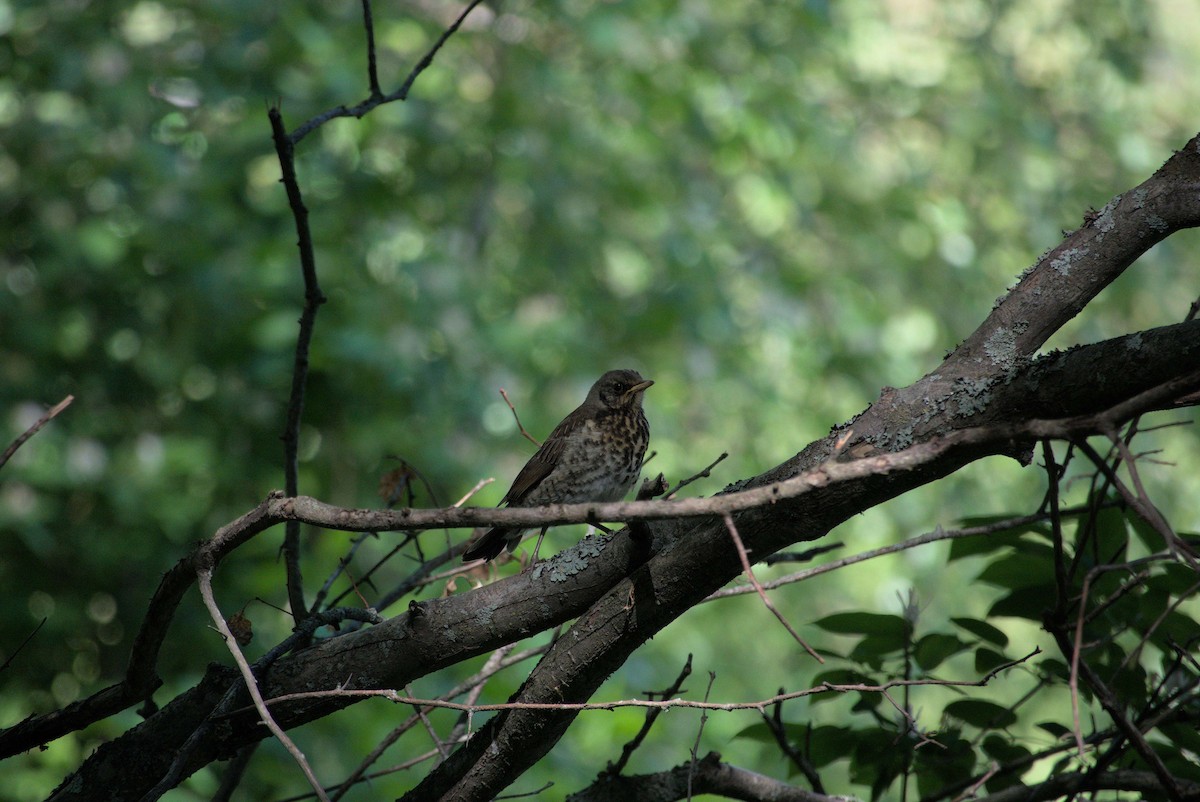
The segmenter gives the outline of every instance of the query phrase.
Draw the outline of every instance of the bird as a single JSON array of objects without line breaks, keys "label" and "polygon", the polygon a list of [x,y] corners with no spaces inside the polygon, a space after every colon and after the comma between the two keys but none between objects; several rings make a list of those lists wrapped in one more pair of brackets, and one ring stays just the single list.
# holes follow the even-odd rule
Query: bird
[{"label": "bird", "polygon": [[[500,504],[512,507],[527,507],[561,503],[621,501],[637,481],[649,438],[649,426],[643,410],[643,394],[654,382],[629,369],[607,371],[591,387],[584,402],[561,421],[519,472]],[[506,548],[514,552],[527,528],[494,527],[478,538],[463,555],[464,562],[481,558],[487,561],[496,557]]]}]

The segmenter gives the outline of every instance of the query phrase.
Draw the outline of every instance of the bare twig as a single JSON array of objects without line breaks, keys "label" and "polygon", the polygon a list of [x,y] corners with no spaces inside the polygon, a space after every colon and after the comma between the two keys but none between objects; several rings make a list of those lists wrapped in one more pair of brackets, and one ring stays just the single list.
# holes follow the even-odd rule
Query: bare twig
[{"label": "bare twig", "polygon": [[368,72],[368,84],[371,98],[380,98],[382,94],[377,72],[376,53],[373,19],[370,0],[362,0],[362,5],[367,46]]},{"label": "bare twig", "polygon": [[203,601],[216,627],[239,668],[255,706],[263,722],[293,757],[322,802],[328,802],[328,798],[308,763],[304,755],[275,721],[262,697],[253,671],[243,655],[227,625],[225,619],[215,601],[211,587],[212,572],[211,568],[202,568],[197,571],[198,583]]},{"label": "bare twig", "polygon": [[1180,605],[1190,600],[1194,594],[1200,591],[1200,582],[1196,582],[1179,595],[1172,603],[1166,606],[1150,625],[1142,632],[1138,642],[1126,655],[1114,671],[1114,675],[1125,669],[1129,665],[1139,660],[1142,650],[1152,635]]},{"label": "bare twig", "polygon": [[[344,573],[348,573],[348,567],[363,542],[369,537],[378,537],[377,533],[369,532],[364,532],[353,538],[349,549],[345,555],[339,559],[337,564],[315,596],[312,607],[314,611],[319,610],[336,580]],[[342,593],[334,602],[340,600],[346,593]],[[362,581],[368,581],[365,576]],[[352,581],[352,590],[355,586]]]},{"label": "bare twig", "polygon": [[69,395],[47,411],[24,432],[15,439],[0,455],[0,467],[2,467],[20,447],[50,421],[74,401],[74,395]]},{"label": "bare twig", "polygon": [[[772,714],[768,715],[765,710],[760,711],[764,723],[775,739],[782,752],[791,760],[793,764],[806,778],[816,793],[826,793],[819,775],[807,756],[794,747],[790,741],[782,716],[783,702],[774,704]],[[779,688],[779,694],[785,693],[784,688]],[[807,728],[811,735],[811,723]]]},{"label": "bare twig", "polygon": [[[707,710],[704,710],[701,715],[696,737],[690,753],[691,760],[689,765],[686,800],[691,801],[693,793],[693,781],[698,762],[698,753],[703,731],[708,718]],[[716,677],[716,673],[709,671],[709,679],[703,701],[707,702]]]},{"label": "bare twig", "polygon": [[988,770],[978,778],[979,779],[966,789],[955,798],[952,802],[964,802],[966,800],[975,798],[978,790],[999,771],[999,766],[996,761],[992,761],[989,766]]},{"label": "bare twig", "polygon": [[[493,652],[479,672],[461,683],[439,698],[444,701],[468,693],[468,704],[474,705],[483,686],[490,677],[502,670],[523,661],[545,653],[549,649],[549,644],[525,650],[510,656],[514,645],[510,644]],[[332,793],[331,802],[338,802],[356,783],[409,767],[416,763],[408,762],[384,771],[368,774],[366,770],[380,758],[385,750],[393,744],[419,720],[415,714],[384,737],[356,768]],[[457,743],[465,737],[466,733],[458,733],[458,726],[446,743]],[[439,751],[433,750],[420,758],[419,762],[440,755]],[[433,706],[424,706],[419,708],[427,713]]]},{"label": "bare twig", "polygon": [[540,448],[541,443],[527,431],[521,422],[517,411],[504,388],[500,388],[499,393],[502,397],[509,408],[512,414],[522,436],[531,442],[536,447]]},{"label": "bare twig", "polygon": [[[1080,438],[1075,440],[1075,444],[1109,480],[1127,504],[1163,538],[1169,550],[1195,570],[1200,570],[1200,566],[1188,545],[1178,537],[1162,515],[1144,494],[1144,489],[1140,485],[1140,479],[1135,479],[1138,489],[1137,493],[1118,477],[1114,469],[1086,440]],[[1128,447],[1114,435],[1110,435],[1114,448],[1118,450],[1132,476],[1137,476],[1129,459]]]},{"label": "bare twig", "polygon": [[710,477],[713,468],[729,456],[728,452],[723,452],[712,462],[699,472],[681,481],[672,489],[663,497],[670,500],[678,491],[700,479]]},{"label": "bare twig", "polygon": [[[994,522],[990,524],[953,530],[945,530],[938,526],[934,531],[888,546],[875,549],[771,580],[761,584],[765,590],[771,590],[789,584],[793,584],[826,573],[868,560],[943,540],[980,536],[1016,529],[1034,523],[1039,523],[1050,519],[1047,513],[1037,513]],[[704,601],[712,601],[723,598],[757,592],[753,586],[744,585],[719,590],[709,595]],[[1088,508],[1080,507],[1062,511],[1061,515],[1078,515],[1088,513]]]},{"label": "bare twig", "polygon": [[727,512],[724,516],[725,525],[735,545],[744,572],[765,606],[776,618],[792,636],[810,655],[820,663],[826,662],[815,651],[811,646],[807,644],[778,610],[766,594],[765,590],[754,574],[747,552],[735,525],[731,515]]},{"label": "bare twig", "polygon": [[341,117],[350,117],[361,118],[378,106],[393,102],[406,100],[413,84],[418,76],[431,65],[436,54],[451,36],[459,30],[466,18],[483,0],[471,0],[458,17],[443,33],[421,60],[415,65],[399,88],[386,95],[373,95],[355,106],[349,107],[342,105],[315,116],[294,130],[290,136],[293,145],[298,143],[314,130],[330,120]]},{"label": "bare twig", "polygon": [[1169,549],[1173,552],[1177,552],[1181,559],[1195,570],[1200,571],[1200,566],[1187,543],[1182,541],[1158,508],[1151,500],[1143,484],[1137,465],[1137,461],[1129,449],[1127,442],[1113,434],[1112,439],[1115,447],[1125,463],[1126,470],[1130,476],[1137,499],[1130,502],[1130,506],[1165,539]]},{"label": "bare twig", "polygon": [[[1104,573],[1129,569],[1152,562],[1172,559],[1169,554],[1152,555],[1122,564],[1103,564],[1095,567],[1084,577],[1074,629],[1074,635],[1069,650],[1065,650],[1070,661],[1068,684],[1070,694],[1074,736],[1080,759],[1084,757],[1084,742],[1079,701],[1079,680],[1081,669],[1087,667],[1081,661],[1081,653],[1083,646],[1083,630],[1087,614],[1087,604],[1092,582]],[[1064,634],[1059,643],[1067,643]]]},{"label": "bare twig", "polygon": [[[281,178],[295,222],[301,269],[305,291],[293,362],[292,381],[283,436],[285,494],[295,497],[299,492],[299,432],[302,418],[309,365],[308,356],[319,308],[327,301],[320,287],[315,262],[315,253],[308,216],[295,170],[294,140],[287,135],[279,105],[269,108],[268,114],[281,172]],[[299,522],[287,522],[282,550],[286,572],[288,597],[294,622],[299,623],[307,614],[299,559]]]},{"label": "bare twig", "polygon": [[[1078,667],[1079,675],[1084,681],[1120,730],[1130,742],[1137,753],[1148,765],[1163,786],[1163,790],[1172,802],[1183,802],[1183,795],[1178,781],[1167,768],[1162,759],[1146,739],[1142,733],[1127,717],[1123,706],[1098,676],[1087,662],[1080,662]],[[1068,639],[1062,629],[1057,629],[1053,634],[1065,654],[1070,652]]]},{"label": "bare twig", "polygon": [[[428,717],[426,710],[420,706],[414,706],[415,714],[421,722],[443,761],[449,756],[449,747],[438,735],[431,722]],[[410,687],[406,686],[405,690],[408,695],[412,696]]]},{"label": "bare twig", "polygon": [[[473,0],[413,69],[399,89],[391,95],[384,96],[380,90],[375,59],[374,28],[369,0],[363,0],[364,24],[367,38],[369,98],[352,112],[344,106],[311,119],[290,134],[285,129],[279,104],[272,106],[268,113],[285,189],[296,225],[305,295],[293,365],[292,384],[283,439],[285,451],[285,493],[290,496],[298,495],[298,457],[299,431],[309,364],[308,355],[318,309],[326,300],[319,285],[307,208],[304,204],[295,170],[295,146],[310,132],[331,119],[352,114],[359,118],[378,105],[405,98],[419,74],[431,65],[435,55],[481,0]],[[299,522],[288,521],[282,551],[286,568],[288,595],[294,621],[298,624],[308,613],[303,590],[299,556]]]},{"label": "bare twig", "polygon": [[211,802],[229,802],[241,781],[260,742],[256,742],[242,747],[233,759],[228,761],[222,774],[220,785],[212,798]]},{"label": "bare twig", "polygon": [[354,689],[344,688],[321,691],[309,691],[283,695],[267,700],[267,704],[272,706],[290,702],[334,697],[355,698],[385,698],[398,704],[411,705],[417,704],[454,710],[466,713],[492,712],[509,710],[584,711],[609,711],[627,707],[642,708],[689,708],[718,711],[761,710],[778,703],[825,693],[884,693],[898,687],[916,686],[963,687],[983,687],[1002,672],[1021,664],[1042,652],[1036,648],[1030,654],[997,667],[978,680],[913,679],[909,680],[893,679],[880,684],[855,683],[851,684],[826,683],[802,690],[774,695],[764,699],[746,702],[717,703],[676,698],[663,700],[629,699],[608,702],[560,703],[517,702],[482,704],[467,704],[438,699],[415,699],[401,695],[391,689]]},{"label": "bare twig", "polygon": [[[653,708],[648,711],[645,719],[637,734],[623,745],[620,757],[615,764],[610,762],[602,773],[602,776],[615,776],[621,774],[633,753],[640,745],[652,727],[663,708]],[[684,666],[675,681],[666,689],[660,692],[648,692],[647,697],[651,698],[657,695],[665,699],[675,695],[680,691],[683,683],[692,672],[692,655],[689,654]]]},{"label": "bare twig", "polygon": [[39,623],[34,628],[11,653],[0,666],[0,672],[5,671],[16,657],[33,638],[46,622],[48,619],[44,616]]},{"label": "bare twig", "polygon": [[[435,576],[430,576],[431,572],[460,554],[466,548],[464,543],[457,546],[448,544],[445,552],[432,558],[421,560],[417,569],[394,589],[383,595],[376,604],[377,609],[384,610],[400,598],[415,589],[436,581],[440,578],[469,572],[470,569],[458,569]],[[377,561],[360,579],[360,583],[366,583],[373,574],[409,544],[421,532],[414,532]],[[459,508],[483,487],[493,482],[493,478],[486,478],[481,480],[466,494],[453,504],[450,508]],[[332,600],[331,605],[336,604],[355,589],[349,587]]]}]

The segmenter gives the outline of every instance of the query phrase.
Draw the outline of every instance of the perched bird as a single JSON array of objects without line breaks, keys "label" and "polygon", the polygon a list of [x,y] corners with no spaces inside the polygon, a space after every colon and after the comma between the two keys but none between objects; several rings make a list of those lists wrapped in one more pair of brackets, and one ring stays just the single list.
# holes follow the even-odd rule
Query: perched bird
[{"label": "perched bird", "polygon": [[[634,485],[639,474],[649,435],[648,424],[642,408],[643,392],[654,383],[632,370],[613,370],[602,375],[591,388],[585,401],[559,424],[518,474],[501,504],[526,507],[558,503],[620,501]],[[525,529],[496,527],[483,534],[464,554],[464,561],[496,558],[506,546],[511,553],[520,542]]]}]

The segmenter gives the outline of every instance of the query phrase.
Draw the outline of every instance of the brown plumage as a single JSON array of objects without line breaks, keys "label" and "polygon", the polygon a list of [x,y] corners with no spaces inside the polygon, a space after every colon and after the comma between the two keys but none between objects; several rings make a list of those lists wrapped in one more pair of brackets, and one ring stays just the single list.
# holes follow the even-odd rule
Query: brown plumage
[{"label": "brown plumage", "polygon": [[[621,501],[636,482],[648,441],[648,424],[642,409],[643,392],[654,383],[632,370],[614,370],[606,373],[592,386],[584,402],[560,422],[518,474],[501,504],[530,507],[558,503]],[[526,529],[497,527],[485,532],[464,554],[464,562],[480,558],[491,560],[507,547],[510,552],[516,549]]]}]

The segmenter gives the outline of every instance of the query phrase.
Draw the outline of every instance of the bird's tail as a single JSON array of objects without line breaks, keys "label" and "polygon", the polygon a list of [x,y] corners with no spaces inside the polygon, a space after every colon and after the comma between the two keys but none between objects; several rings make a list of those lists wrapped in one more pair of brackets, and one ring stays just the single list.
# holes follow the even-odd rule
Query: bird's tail
[{"label": "bird's tail", "polygon": [[519,543],[519,530],[500,528],[493,528],[478,538],[471,547],[463,555],[463,561],[467,562],[481,558],[488,562],[498,556],[510,542],[511,538],[516,538]]}]

